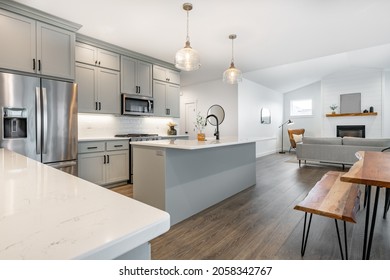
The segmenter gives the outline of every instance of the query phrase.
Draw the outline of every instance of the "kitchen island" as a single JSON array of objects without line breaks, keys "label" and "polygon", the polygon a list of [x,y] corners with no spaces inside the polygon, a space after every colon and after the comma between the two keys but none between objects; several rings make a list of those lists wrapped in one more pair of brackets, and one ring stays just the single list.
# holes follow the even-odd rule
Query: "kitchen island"
[{"label": "kitchen island", "polygon": [[167,231],[170,226],[170,218],[168,213],[111,191],[18,154],[5,149],[0,149],[0,259],[39,259],[43,260],[56,259],[62,260],[73,259],[150,259],[150,246],[149,241]]},{"label": "kitchen island", "polygon": [[168,212],[171,217],[171,226],[255,184],[256,180],[255,155],[255,140],[249,139],[226,138],[219,140],[199,141],[195,140],[167,140],[136,142],[132,143],[134,156],[134,183],[133,188],[134,198],[138,200]]}]

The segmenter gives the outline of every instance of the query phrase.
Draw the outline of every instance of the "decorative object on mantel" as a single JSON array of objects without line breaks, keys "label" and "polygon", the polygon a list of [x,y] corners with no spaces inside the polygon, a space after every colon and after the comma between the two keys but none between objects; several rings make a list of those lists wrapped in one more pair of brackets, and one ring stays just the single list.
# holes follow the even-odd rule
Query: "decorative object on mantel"
[{"label": "decorative object on mantel", "polygon": [[289,119],[290,120],[288,120],[280,125],[279,128],[282,128],[282,136],[281,147],[281,151],[279,153],[283,154],[286,152],[283,149],[283,127],[285,124],[290,125],[295,123]]},{"label": "decorative object on mantel", "polygon": [[362,112],[364,113],[368,113],[368,110],[366,109]]},{"label": "decorative object on mantel", "polygon": [[332,114],[333,114],[337,113],[334,111],[339,107],[335,104],[332,104],[330,107],[331,111],[332,109]]},{"label": "decorative object on mantel", "polygon": [[176,54],[175,59],[175,67],[181,70],[187,71],[191,71],[199,69],[201,64],[200,63],[200,59],[199,55],[197,51],[191,48],[190,44],[189,31],[189,12],[193,7],[191,3],[185,3],[183,4],[183,8],[187,13],[187,33],[186,40],[184,48],[180,49]]},{"label": "decorative object on mantel", "polygon": [[178,124],[171,122],[170,121],[167,125],[169,126],[169,128],[167,132],[168,135],[177,135],[177,132],[175,128],[174,127]]},{"label": "decorative object on mantel", "polygon": [[326,117],[343,117],[360,116],[375,116],[379,113],[375,112],[369,113],[370,112],[366,113],[362,112],[364,113],[351,113],[335,114],[326,114]]},{"label": "decorative object on mantel", "polygon": [[203,117],[198,111],[196,119],[195,126],[198,131],[197,137],[198,141],[205,141],[205,135],[204,130],[206,121],[205,117]]},{"label": "decorative object on mantel", "polygon": [[230,84],[237,84],[237,83],[242,81],[242,74],[240,70],[235,67],[234,62],[234,47],[233,42],[237,37],[237,35],[236,34],[232,34],[228,36],[230,37],[228,38],[232,40],[232,54],[230,66],[223,74],[223,82]]},{"label": "decorative object on mantel", "polygon": [[374,107],[372,106],[370,106],[369,111],[371,113],[375,112],[374,111]]}]

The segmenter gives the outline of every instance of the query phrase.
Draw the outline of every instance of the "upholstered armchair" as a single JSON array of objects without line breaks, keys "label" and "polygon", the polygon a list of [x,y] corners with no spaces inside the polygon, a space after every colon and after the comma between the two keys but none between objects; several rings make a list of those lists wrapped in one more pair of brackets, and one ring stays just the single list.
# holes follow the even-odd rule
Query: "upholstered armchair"
[{"label": "upholstered armchair", "polygon": [[301,142],[304,135],[305,129],[288,129],[288,133],[291,146],[290,147],[289,151],[290,153],[291,149],[295,149],[296,148],[296,144],[297,142]]}]

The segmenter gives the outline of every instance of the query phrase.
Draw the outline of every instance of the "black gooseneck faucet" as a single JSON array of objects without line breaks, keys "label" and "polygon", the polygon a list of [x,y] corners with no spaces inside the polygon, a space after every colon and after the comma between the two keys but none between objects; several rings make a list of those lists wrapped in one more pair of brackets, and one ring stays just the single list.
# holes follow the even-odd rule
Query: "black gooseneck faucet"
[{"label": "black gooseneck faucet", "polygon": [[210,117],[214,117],[216,121],[216,133],[215,131],[214,136],[216,136],[216,140],[219,140],[219,122],[217,116],[213,114],[211,114],[206,117],[205,126],[207,125],[207,119]]}]

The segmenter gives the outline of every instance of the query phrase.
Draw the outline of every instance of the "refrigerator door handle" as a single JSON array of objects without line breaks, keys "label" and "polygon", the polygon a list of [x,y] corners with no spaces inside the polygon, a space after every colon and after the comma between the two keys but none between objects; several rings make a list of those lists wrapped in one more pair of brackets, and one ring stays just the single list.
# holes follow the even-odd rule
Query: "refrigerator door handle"
[{"label": "refrigerator door handle", "polygon": [[41,107],[40,88],[38,87],[36,87],[35,96],[36,94],[36,154],[41,154],[41,145],[42,137],[41,133],[42,129],[41,125],[42,125],[41,113],[42,105]]},{"label": "refrigerator door handle", "polygon": [[47,152],[47,145],[48,125],[47,100],[47,95],[46,88],[42,88],[42,102],[43,124],[43,133],[42,142],[43,152],[41,153],[46,154]]}]

